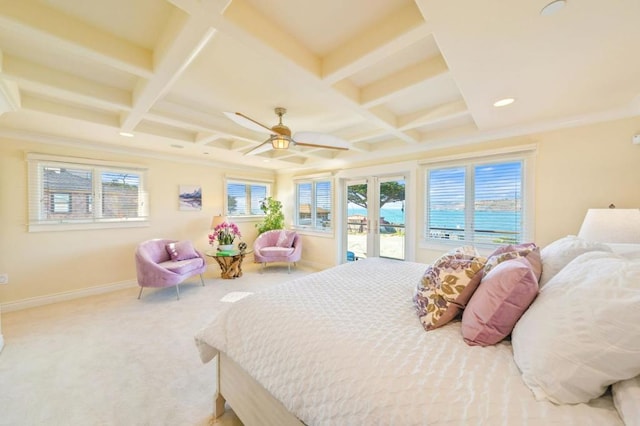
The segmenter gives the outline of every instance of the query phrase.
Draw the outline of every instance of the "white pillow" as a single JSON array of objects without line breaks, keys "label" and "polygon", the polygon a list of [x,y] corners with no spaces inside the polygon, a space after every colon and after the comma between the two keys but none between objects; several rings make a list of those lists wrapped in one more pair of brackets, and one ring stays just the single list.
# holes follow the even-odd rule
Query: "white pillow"
[{"label": "white pillow", "polygon": [[563,268],[570,262],[578,256],[584,253],[592,251],[601,251],[610,252],[613,250],[607,245],[602,243],[590,242],[579,237],[570,235],[555,241],[541,249],[540,253],[542,262],[542,272],[539,284],[541,288]]},{"label": "white pillow", "polygon": [[612,392],[614,404],[619,414],[626,426],[640,426],[640,376],[635,376],[637,377],[615,383],[612,386]]},{"label": "white pillow", "polygon": [[611,383],[640,375],[640,260],[628,259],[612,253],[591,252],[581,255],[571,262],[549,281],[529,308],[517,323],[511,335],[515,361],[522,373],[523,380],[538,399],[547,399],[556,403],[585,403],[601,395]]}]

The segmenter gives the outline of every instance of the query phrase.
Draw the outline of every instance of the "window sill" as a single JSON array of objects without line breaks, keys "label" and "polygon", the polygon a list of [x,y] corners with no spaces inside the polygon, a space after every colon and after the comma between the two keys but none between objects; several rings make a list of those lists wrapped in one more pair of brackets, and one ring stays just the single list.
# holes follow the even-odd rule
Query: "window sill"
[{"label": "window sill", "polygon": [[48,232],[65,231],[84,230],[107,229],[129,228],[142,227],[149,227],[151,223],[147,220],[129,220],[131,221],[115,222],[101,222],[79,223],[57,223],[35,224],[28,224],[28,232]]},{"label": "window sill", "polygon": [[334,234],[333,229],[331,229],[324,231],[311,228],[300,227],[292,226],[291,229],[296,231],[298,234],[303,235],[314,236],[326,238],[333,238]]},{"label": "window sill", "polygon": [[481,255],[486,256],[490,255],[500,244],[493,245],[481,244],[475,244],[467,241],[461,240],[438,241],[428,240],[423,240],[418,247],[419,249],[443,252],[444,253],[461,246],[472,246],[476,248]]}]

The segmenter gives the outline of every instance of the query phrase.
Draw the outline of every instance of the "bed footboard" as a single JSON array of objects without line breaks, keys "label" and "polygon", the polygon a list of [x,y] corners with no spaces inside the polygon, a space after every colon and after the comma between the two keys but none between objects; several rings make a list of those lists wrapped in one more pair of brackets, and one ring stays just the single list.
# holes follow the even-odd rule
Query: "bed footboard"
[{"label": "bed footboard", "polygon": [[282,403],[274,397],[261,385],[257,382],[237,364],[220,351],[217,356],[218,368],[218,385],[214,403],[214,415],[216,419],[225,412],[225,400],[227,401],[235,413],[245,426],[262,425],[302,426],[304,424],[287,410]]}]

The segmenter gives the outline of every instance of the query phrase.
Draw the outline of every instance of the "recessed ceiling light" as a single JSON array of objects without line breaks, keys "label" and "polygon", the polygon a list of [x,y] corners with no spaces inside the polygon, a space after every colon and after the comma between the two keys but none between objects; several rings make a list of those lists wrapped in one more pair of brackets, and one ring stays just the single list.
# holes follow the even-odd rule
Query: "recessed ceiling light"
[{"label": "recessed ceiling light", "polygon": [[496,107],[500,107],[509,105],[515,102],[515,99],[513,98],[505,98],[497,101],[492,104]]},{"label": "recessed ceiling light", "polygon": [[566,4],[566,0],[556,0],[549,3],[541,9],[540,14],[542,16],[549,16],[554,14],[561,10]]},{"label": "recessed ceiling light", "polygon": [[134,134],[130,132],[121,132],[119,133],[121,136],[128,137],[134,137]]}]

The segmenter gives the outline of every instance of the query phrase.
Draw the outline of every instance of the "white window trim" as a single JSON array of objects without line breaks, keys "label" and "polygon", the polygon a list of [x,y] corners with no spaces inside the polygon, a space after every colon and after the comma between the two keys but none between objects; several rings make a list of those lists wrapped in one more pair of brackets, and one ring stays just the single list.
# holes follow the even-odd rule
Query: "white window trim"
[{"label": "white window trim", "polygon": [[[429,159],[418,163],[421,167],[421,177],[423,185],[423,211],[419,225],[420,237],[419,249],[446,251],[464,244],[469,244],[469,241],[451,240],[432,240],[426,238],[426,220],[428,212],[427,178],[429,169],[462,166],[466,166],[470,164],[478,165],[497,162],[522,161],[523,165],[522,182],[522,210],[524,214],[524,228],[523,241],[529,242],[534,240],[535,232],[535,178],[534,174],[537,151],[537,145],[522,145],[524,146],[513,147],[477,153],[472,153]],[[483,252],[492,251],[495,245],[490,244],[474,243]]]},{"label": "white window trim", "polygon": [[[305,235],[312,235],[329,237],[333,237],[336,228],[335,223],[336,219],[335,186],[336,179],[329,174],[321,174],[308,177],[295,178],[293,182],[295,194],[294,219],[293,224],[291,228]],[[331,186],[330,194],[331,204],[331,227],[323,229],[314,226],[298,225],[299,201],[297,191],[297,185],[305,183],[312,183],[312,202],[311,211],[314,211],[315,194],[315,190],[317,182],[329,182]]]},{"label": "white window trim", "polygon": [[[104,160],[61,156],[29,152],[25,154],[28,170],[28,215],[27,232],[41,232],[64,231],[145,227],[150,226],[149,217],[148,193],[146,189],[146,174],[148,169],[137,164],[108,161]],[[41,215],[40,207],[33,211],[34,206],[39,206],[38,200],[42,198],[39,168],[43,163],[80,166],[88,168],[107,168],[113,170],[134,171],[139,172],[141,176],[140,189],[143,202],[144,217],[118,219],[76,220],[66,222],[62,220],[52,220],[44,221],[40,219]],[[33,182],[38,182],[37,188],[33,186]],[[99,186],[99,181],[94,184]]]}]

